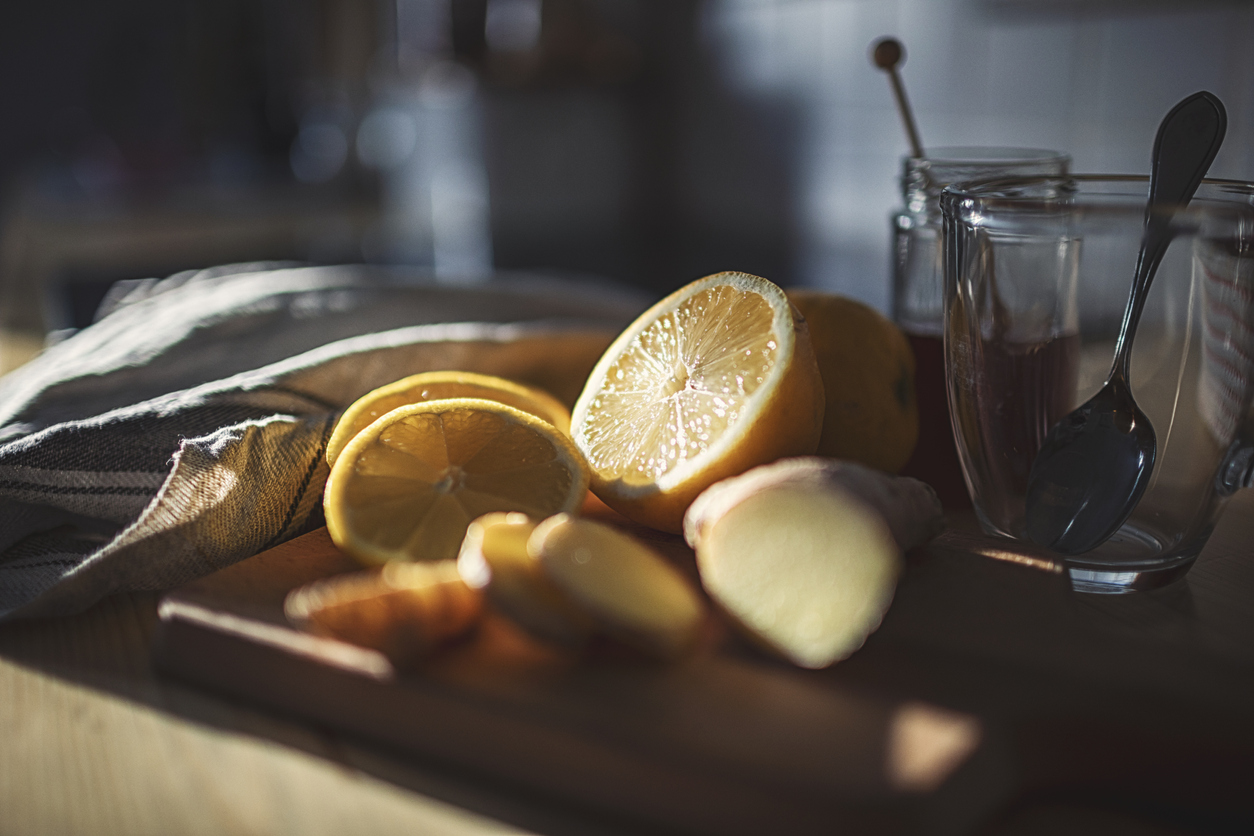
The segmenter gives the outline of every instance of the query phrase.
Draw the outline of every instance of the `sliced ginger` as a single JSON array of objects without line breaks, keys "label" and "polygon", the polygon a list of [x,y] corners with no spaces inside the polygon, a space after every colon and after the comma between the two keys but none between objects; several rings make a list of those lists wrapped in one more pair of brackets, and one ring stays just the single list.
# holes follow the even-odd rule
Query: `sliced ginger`
[{"label": "sliced ginger", "polygon": [[416,564],[391,563],[379,569],[331,577],[294,590],[285,600],[285,613],[291,621],[309,630],[383,652],[399,669],[410,667],[444,644],[468,632],[479,620],[482,613],[482,593],[463,582],[454,560]]},{"label": "sliced ginger", "polygon": [[648,547],[628,535],[603,524],[562,513],[542,522],[531,534],[526,551],[541,565],[545,574],[566,597],[589,615],[600,631],[647,654],[664,659],[677,658],[695,644],[704,616],[704,605],[687,578]]},{"label": "sliced ginger", "polygon": [[712,598],[761,645],[807,669],[825,667],[855,652],[880,623],[891,602],[903,563],[902,552],[927,541],[945,526],[937,495],[924,483],[844,462],[812,458],[780,461],[721,483],[703,493],[688,511],[685,536],[696,552],[701,581]]},{"label": "sliced ginger", "polygon": [[578,648],[585,644],[593,632],[594,623],[588,615],[572,603],[544,572],[539,562],[527,553],[527,540],[538,524],[522,513],[492,513],[479,518],[470,524],[458,559],[458,567],[462,577],[471,588],[482,589],[489,602],[504,615],[536,637],[565,647]]}]

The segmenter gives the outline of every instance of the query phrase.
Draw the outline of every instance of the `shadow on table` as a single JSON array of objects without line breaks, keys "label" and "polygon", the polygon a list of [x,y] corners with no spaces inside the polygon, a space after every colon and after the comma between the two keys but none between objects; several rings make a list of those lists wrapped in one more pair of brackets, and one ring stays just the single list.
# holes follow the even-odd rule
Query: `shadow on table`
[{"label": "shadow on table", "polygon": [[151,644],[157,625],[157,594],[118,595],[105,600],[80,615],[57,619],[25,621],[0,625],[0,678],[7,663],[29,669],[95,692],[103,692],[176,717],[223,732],[270,741],[437,800],[521,828],[555,836],[636,836],[643,833],[658,833],[657,827],[613,819],[602,812],[576,809],[567,802],[528,793],[456,766],[409,757],[398,758],[379,747],[361,744],[313,724],[294,722],[244,703],[158,675],[152,661]]}]

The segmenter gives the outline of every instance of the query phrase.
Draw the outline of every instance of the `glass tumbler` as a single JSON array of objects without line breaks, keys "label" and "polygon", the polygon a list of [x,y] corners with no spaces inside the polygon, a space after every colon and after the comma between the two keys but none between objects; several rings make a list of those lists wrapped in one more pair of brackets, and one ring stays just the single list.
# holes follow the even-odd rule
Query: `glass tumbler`
[{"label": "glass tumbler", "polygon": [[944,306],[944,287],[942,263],[942,217],[938,200],[944,187],[957,182],[998,177],[1062,176],[1068,173],[1069,157],[1059,152],[1039,149],[986,147],[945,147],[930,149],[927,158],[904,158],[901,183],[904,206],[892,216],[893,258],[893,318],[909,338],[916,360],[916,389],[920,422],[919,439],[914,455],[901,472],[932,484],[946,507],[969,507],[970,503],[958,461],[946,403],[942,341]]},{"label": "glass tumbler", "polygon": [[[1049,429],[1101,388],[1107,379],[1141,241],[1148,189],[1147,177],[1078,175],[1071,177],[1002,179],[959,184],[946,189],[941,200],[945,234],[945,354],[951,415],[963,471],[979,522],[987,532],[1025,541],[1025,492],[1033,461]],[[1156,431],[1157,455],[1146,491],[1125,524],[1110,539],[1086,553],[1065,557],[1074,589],[1092,592],[1122,592],[1161,585],[1185,574],[1203,548],[1229,495],[1252,482],[1254,453],[1254,184],[1208,180],[1172,220],[1172,241],[1154,279],[1132,347],[1130,381],[1134,397]]]}]

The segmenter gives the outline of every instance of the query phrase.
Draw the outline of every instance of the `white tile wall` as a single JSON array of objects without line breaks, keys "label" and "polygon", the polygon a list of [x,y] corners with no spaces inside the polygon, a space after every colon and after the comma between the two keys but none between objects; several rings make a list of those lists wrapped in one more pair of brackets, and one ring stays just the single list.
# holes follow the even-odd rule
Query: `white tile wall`
[{"label": "white tile wall", "polygon": [[704,32],[729,84],[746,96],[783,97],[796,104],[802,116],[794,188],[798,200],[800,281],[841,291],[887,311],[889,300],[888,215],[899,202],[898,171],[907,146],[885,76],[868,62],[868,47],[878,36],[895,35],[907,46],[907,61],[901,69],[925,145],[1007,145],[1053,148],[1071,153],[1076,171],[1145,173],[1157,123],[1174,102],[1200,89],[1210,89],[1224,101],[1230,118],[1227,138],[1211,175],[1254,180],[1254,4],[1242,2],[1140,2],[1109,0],[712,0],[705,7]]}]

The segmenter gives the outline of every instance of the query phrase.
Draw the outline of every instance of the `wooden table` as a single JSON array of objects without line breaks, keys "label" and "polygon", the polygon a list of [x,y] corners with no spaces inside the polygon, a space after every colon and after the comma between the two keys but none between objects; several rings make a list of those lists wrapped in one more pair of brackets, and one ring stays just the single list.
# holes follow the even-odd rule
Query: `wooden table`
[{"label": "wooden table", "polygon": [[[1184,581],[1161,591],[1125,596],[1079,596],[1059,590],[1046,573],[937,545],[913,557],[886,623],[861,652],[823,675],[861,693],[925,700],[1010,730],[1003,739],[1032,755],[1019,760],[1004,804],[977,829],[990,836],[1056,833],[1154,835],[1193,832],[1248,832],[1254,803],[1240,800],[1254,773],[1254,542],[1254,491],[1236,497],[1198,563]],[[151,658],[157,594],[112,597],[77,618],[0,625],[0,834],[136,834],[249,833],[633,834],[654,831],[597,811],[578,809],[437,761],[394,756],[345,736],[158,676]],[[1140,792],[1147,783],[1166,781],[1173,791]],[[1094,707],[1076,727],[1077,705]]]}]

